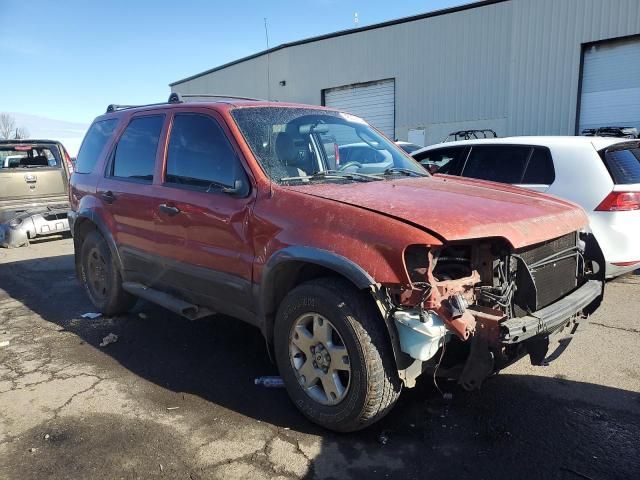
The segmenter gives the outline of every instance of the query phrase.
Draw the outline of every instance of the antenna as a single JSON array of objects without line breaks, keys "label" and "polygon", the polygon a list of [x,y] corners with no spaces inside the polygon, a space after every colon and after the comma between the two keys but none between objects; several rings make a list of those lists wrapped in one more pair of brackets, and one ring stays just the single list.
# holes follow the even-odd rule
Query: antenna
[{"label": "antenna", "polygon": [[269,37],[267,19],[268,18],[264,17],[264,24],[266,41],[267,51],[267,100],[271,101],[270,94],[270,53],[268,52],[269,48]]},{"label": "antenna", "polygon": [[357,28],[359,24],[359,21],[358,12],[354,12],[354,26]]}]

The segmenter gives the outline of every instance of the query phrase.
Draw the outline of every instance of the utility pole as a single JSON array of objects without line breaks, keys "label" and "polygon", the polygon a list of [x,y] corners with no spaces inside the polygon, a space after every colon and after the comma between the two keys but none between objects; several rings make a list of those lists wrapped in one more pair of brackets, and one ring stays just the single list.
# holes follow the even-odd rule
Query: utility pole
[{"label": "utility pole", "polygon": [[270,53],[268,52],[269,48],[269,39],[267,19],[268,18],[264,17],[264,24],[266,41],[267,51],[267,100],[271,101],[270,94]]}]

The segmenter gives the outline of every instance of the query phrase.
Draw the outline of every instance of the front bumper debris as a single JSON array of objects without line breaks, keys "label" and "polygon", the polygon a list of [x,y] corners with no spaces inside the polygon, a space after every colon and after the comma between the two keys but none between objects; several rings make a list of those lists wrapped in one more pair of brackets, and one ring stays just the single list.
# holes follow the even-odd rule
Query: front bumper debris
[{"label": "front bumper debris", "polygon": [[[401,377],[408,387],[415,385],[415,378],[425,371],[451,378],[456,378],[463,388],[471,390],[478,388],[487,377],[513,363],[528,354],[533,365],[544,365],[558,357],[568,345],[570,339],[603,296],[603,282],[599,280],[589,280],[574,291],[550,305],[528,315],[509,319],[491,314],[491,310],[473,306],[467,310],[476,320],[477,328],[468,340],[469,350],[464,362],[441,366],[445,344],[452,342],[459,348],[464,341],[447,328],[447,322],[434,311],[411,308],[393,311],[392,316],[397,334],[398,348],[414,362],[403,368]],[[557,350],[548,356],[550,335],[558,333],[571,325],[570,336],[561,340]]]},{"label": "front bumper debris", "polygon": [[63,233],[69,231],[69,225],[66,208],[57,208],[49,207],[44,209],[25,211],[18,214],[4,223],[0,224],[0,247],[13,248],[28,245],[29,240],[37,237]]},{"label": "front bumper debris", "polygon": [[579,313],[602,295],[603,285],[601,281],[595,280],[590,280],[576,290],[552,304],[526,316],[508,319],[500,324],[501,341],[506,344],[512,344],[519,343],[539,335],[552,333],[563,325],[574,316]]}]

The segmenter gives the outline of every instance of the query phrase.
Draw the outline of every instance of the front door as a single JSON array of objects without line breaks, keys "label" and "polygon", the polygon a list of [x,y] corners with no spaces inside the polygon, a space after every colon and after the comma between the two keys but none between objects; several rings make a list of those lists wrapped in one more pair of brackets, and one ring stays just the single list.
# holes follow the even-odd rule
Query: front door
[{"label": "front door", "polygon": [[180,290],[184,297],[196,303],[205,305],[217,311],[252,321],[251,283],[254,254],[253,245],[247,235],[250,211],[255,197],[237,148],[231,141],[223,121],[207,108],[195,113],[191,110],[183,113],[178,110],[172,117],[160,190],[156,207],[157,223],[156,229],[158,242],[167,245],[182,244],[182,248],[165,249],[167,276],[172,288]]}]

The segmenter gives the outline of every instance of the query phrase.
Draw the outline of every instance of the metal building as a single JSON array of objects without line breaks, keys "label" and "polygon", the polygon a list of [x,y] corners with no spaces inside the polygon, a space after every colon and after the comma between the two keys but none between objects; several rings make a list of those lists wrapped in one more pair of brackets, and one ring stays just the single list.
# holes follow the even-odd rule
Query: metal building
[{"label": "metal building", "polygon": [[492,128],[500,135],[573,135],[584,128],[610,125],[640,127],[640,0],[488,0],[462,6],[340,32],[281,45],[172,83],[172,91],[187,94],[230,94],[339,107],[365,118],[391,137],[423,144],[437,143],[451,131],[470,128]]}]

